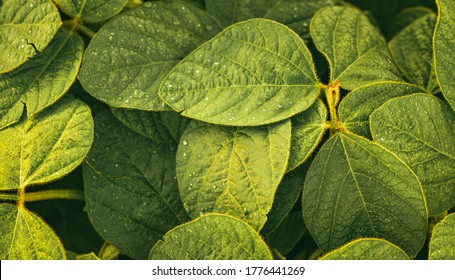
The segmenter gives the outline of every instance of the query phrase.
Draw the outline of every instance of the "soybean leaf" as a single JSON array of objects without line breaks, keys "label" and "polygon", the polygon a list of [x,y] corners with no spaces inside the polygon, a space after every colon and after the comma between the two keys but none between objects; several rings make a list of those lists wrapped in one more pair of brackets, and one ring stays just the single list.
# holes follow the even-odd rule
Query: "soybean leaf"
[{"label": "soybean leaf", "polygon": [[425,191],[430,216],[436,215],[455,206],[455,115],[448,104],[431,95],[421,94],[414,94],[409,96],[393,99],[383,105],[370,116],[371,129],[374,140],[393,152],[409,166],[416,173]]},{"label": "soybean leaf", "polygon": [[40,217],[21,206],[18,207],[10,204],[0,204],[0,215],[2,222],[0,229],[0,259],[5,260],[57,260],[66,258],[65,250],[58,237],[54,232]]},{"label": "soybean leaf", "polygon": [[396,64],[408,81],[424,88],[429,93],[435,93],[439,92],[439,86],[436,79],[436,75],[434,71],[433,62],[432,40],[436,19],[436,15],[432,13],[418,19],[409,25],[396,35],[392,39],[389,43],[389,48]]},{"label": "soybean leaf", "polygon": [[128,0],[60,0],[54,0],[54,1],[64,13],[71,17],[87,22],[94,23],[103,21],[108,19],[112,17],[118,13],[122,10],[127,1]]},{"label": "soybean leaf", "polygon": [[286,25],[302,37],[309,38],[309,24],[312,17],[316,11],[325,6],[332,5],[339,1],[335,0],[308,0],[304,1],[296,0],[281,0],[277,1],[265,0],[255,1],[233,0],[222,1],[216,0],[206,0],[206,10],[218,18],[222,25],[226,27],[237,22],[253,18],[265,18],[277,21]]},{"label": "soybean leaf", "polygon": [[455,12],[455,2],[447,0],[437,0],[438,8],[439,9],[435,32],[433,39],[434,53],[434,60],[437,78],[443,94],[451,106],[454,111],[455,109],[455,84],[452,71],[455,67],[455,60],[453,55],[453,51],[455,48]]},{"label": "soybean leaf", "polygon": [[287,214],[278,226],[268,233],[265,238],[267,243],[269,247],[276,249],[280,254],[285,255],[291,252],[291,251],[301,239],[306,230],[304,222],[302,218],[301,211],[292,211]]},{"label": "soybean leaf", "polygon": [[169,109],[162,102],[157,95],[158,88],[161,82],[170,70],[184,57],[202,43],[219,32],[220,28],[215,20],[207,13],[186,2],[179,1],[146,2],[142,5],[121,14],[104,25],[91,41],[84,56],[79,78],[84,88],[94,97],[114,107],[118,107],[160,111]]},{"label": "soybean leaf", "polygon": [[95,140],[83,168],[84,183],[88,215],[95,228],[101,236],[111,244],[117,247],[124,253],[136,259],[145,259],[154,243],[173,227],[185,221],[187,217],[178,193],[177,182],[175,178],[175,147],[168,144],[159,144],[128,129],[118,122],[108,112],[100,111],[95,119]]},{"label": "soybean leaf", "polygon": [[57,9],[50,0],[3,0],[0,6],[0,73],[4,73],[12,70],[22,64],[37,53],[43,50],[49,43],[62,23]]},{"label": "soybean leaf", "polygon": [[432,236],[430,241],[429,250],[429,259],[436,260],[455,260],[455,214],[451,214],[446,216],[443,220],[434,227]]},{"label": "soybean leaf", "polygon": [[5,127],[19,120],[24,110],[24,104],[26,104],[28,117],[38,113],[58,100],[69,88],[76,78],[80,65],[84,48],[84,44],[82,38],[76,33],[68,31],[64,29],[60,29],[46,49],[32,58],[20,67],[8,73],[0,75],[0,111],[0,128]]},{"label": "soybean leaf", "polygon": [[170,107],[188,117],[211,123],[242,126],[259,125],[275,122],[288,118],[306,109],[313,104],[317,97],[319,91],[318,82],[310,53],[301,39],[287,27],[276,22],[262,19],[253,19],[233,25],[224,30],[215,37],[198,48],[179,63],[164,80],[159,90],[159,94]]},{"label": "soybean leaf", "polygon": [[119,253],[120,255],[120,250],[116,247],[106,242],[105,242],[101,248],[98,254],[98,258],[104,260],[113,260],[118,259]]},{"label": "soybean leaf", "polygon": [[327,113],[327,109],[319,98],[309,109],[291,118],[292,128],[291,149],[289,162],[287,168],[287,173],[306,161],[309,156],[313,153],[318,144],[319,144],[326,129]]},{"label": "soybean leaf", "polygon": [[417,178],[411,170],[400,160],[394,155],[375,143],[353,134],[343,132],[337,134],[327,141],[316,156],[307,175],[303,192],[303,215],[307,228],[317,243],[324,252],[335,249],[350,241],[360,237],[372,237],[383,238],[399,246],[409,255],[413,257],[419,252],[425,240],[427,223],[427,211],[423,191]]},{"label": "soybean leaf", "polygon": [[67,256],[67,259],[70,260],[100,260],[93,252],[84,254],[77,254],[73,252],[69,251],[66,252]]},{"label": "soybean leaf", "polygon": [[111,107],[111,111],[115,117],[125,125],[134,131],[142,135],[151,139],[157,143],[177,144],[189,121],[189,119],[182,117],[177,113],[172,111],[156,112],[152,112],[129,109],[124,109]]},{"label": "soybean leaf", "polygon": [[198,218],[188,223],[181,225],[166,233],[162,240],[157,242],[150,252],[149,259],[162,260],[235,260],[269,260],[273,259],[272,254],[262,239],[254,229],[244,222],[238,219],[227,215],[214,214],[210,214]]},{"label": "soybean leaf", "polygon": [[193,218],[208,212],[226,213],[240,218],[246,221],[256,229],[260,231],[267,219],[267,214],[271,209],[275,192],[284,174],[289,156],[289,150],[291,134],[291,124],[288,120],[283,122],[261,127],[233,127],[217,126],[194,121],[189,124],[180,141],[177,154],[177,175],[180,193],[186,209]]},{"label": "soybean leaf", "polygon": [[435,14],[435,12],[427,7],[418,6],[416,7],[412,7],[406,8],[400,11],[394,18],[390,23],[390,25],[388,26],[386,34],[388,39],[392,38],[394,36],[407,26],[422,17],[424,17],[430,14]]},{"label": "soybean leaf", "polygon": [[340,118],[344,126],[351,131],[359,135],[366,137],[371,138],[369,122],[369,117],[372,112],[390,99],[414,93],[423,92],[424,90],[414,85],[402,82],[384,82],[382,83],[376,83],[358,88],[349,93],[340,103],[338,110]]},{"label": "soybean leaf", "polygon": [[93,140],[93,122],[89,107],[79,100],[69,98],[65,99],[48,108],[30,119],[25,119],[14,125],[0,131],[0,176],[0,190],[7,190],[23,188],[30,185],[46,183],[64,176],[78,166],[88,152]]},{"label": "soybean leaf", "polygon": [[339,81],[341,87],[350,90],[370,83],[382,81],[401,81],[400,73],[394,64],[387,47],[386,42],[379,31],[360,10],[347,6],[332,6],[323,8],[316,13],[312,20],[310,29],[312,38],[318,50],[326,56],[330,67],[330,80],[332,83]]},{"label": "soybean leaf", "polygon": [[320,258],[320,259],[325,260],[409,260],[409,258],[404,251],[395,245],[383,239],[371,238],[362,238],[353,241],[331,252]]}]

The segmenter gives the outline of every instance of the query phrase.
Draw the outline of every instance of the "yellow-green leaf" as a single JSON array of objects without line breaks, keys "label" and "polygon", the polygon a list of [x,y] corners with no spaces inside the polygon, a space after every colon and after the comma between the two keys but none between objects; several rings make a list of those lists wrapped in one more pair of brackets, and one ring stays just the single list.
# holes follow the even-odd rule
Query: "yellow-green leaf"
[{"label": "yellow-green leaf", "polygon": [[429,250],[429,259],[436,260],[455,260],[455,214],[451,214],[446,216],[443,220],[434,227],[432,236],[430,241]]},{"label": "yellow-green leaf", "polygon": [[64,13],[73,18],[76,18],[83,21],[92,23],[99,22],[106,20],[112,17],[121,11],[128,0],[54,0],[54,1]]}]

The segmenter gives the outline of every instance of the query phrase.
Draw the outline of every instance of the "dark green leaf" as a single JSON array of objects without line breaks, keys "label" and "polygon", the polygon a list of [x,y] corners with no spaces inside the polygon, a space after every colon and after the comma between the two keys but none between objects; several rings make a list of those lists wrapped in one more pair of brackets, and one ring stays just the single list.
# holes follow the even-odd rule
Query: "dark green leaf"
[{"label": "dark green leaf", "polygon": [[118,13],[122,10],[127,1],[128,0],[62,0],[53,0],[60,8],[63,12],[73,18],[76,18],[85,22],[91,22],[91,23],[104,21],[112,17]]},{"label": "dark green leaf", "polygon": [[430,241],[429,259],[436,260],[455,260],[455,214],[450,214],[434,227],[433,234]]}]

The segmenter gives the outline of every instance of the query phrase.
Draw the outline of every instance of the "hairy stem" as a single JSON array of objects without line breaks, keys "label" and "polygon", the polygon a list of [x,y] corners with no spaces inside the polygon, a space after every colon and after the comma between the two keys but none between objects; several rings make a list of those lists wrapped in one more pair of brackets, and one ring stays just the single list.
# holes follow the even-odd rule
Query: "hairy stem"
[{"label": "hairy stem", "polygon": [[24,189],[19,189],[17,195],[0,193],[0,200],[11,201],[17,201],[17,206],[22,206],[26,202],[38,201],[56,199],[64,199],[79,200],[83,201],[85,200],[84,196],[84,192],[79,190],[64,189],[56,190],[49,190],[25,193]]}]

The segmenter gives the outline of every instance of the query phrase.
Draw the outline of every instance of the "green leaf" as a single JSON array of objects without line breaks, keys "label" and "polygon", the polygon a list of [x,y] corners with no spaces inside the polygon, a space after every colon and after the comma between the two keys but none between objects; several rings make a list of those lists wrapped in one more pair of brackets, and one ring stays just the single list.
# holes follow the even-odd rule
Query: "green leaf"
[{"label": "green leaf", "polygon": [[82,101],[71,98],[67,98],[48,108],[39,114],[27,120],[23,120],[15,125],[0,130],[0,165],[0,190],[9,190],[21,188],[34,184],[40,184],[56,180],[70,172],[80,164],[90,148],[93,138],[93,122],[89,108]]},{"label": "green leaf", "polygon": [[175,146],[155,143],[151,140],[133,132],[120,124],[108,112],[100,111],[95,119],[95,141],[83,167],[84,183],[88,215],[98,233],[111,244],[117,247],[124,253],[136,259],[145,259],[154,243],[160,239],[167,231],[187,220],[187,216],[181,202],[175,177]]},{"label": "green leaf", "polygon": [[54,232],[40,217],[24,208],[23,206],[18,207],[10,204],[0,204],[0,215],[1,219],[0,234],[0,259],[5,260],[58,260],[66,258],[66,253],[58,237]]},{"label": "green leaf", "polygon": [[300,37],[285,26],[273,21],[261,19],[253,19],[233,25],[224,30],[215,37],[198,48],[179,63],[169,74],[163,82],[159,90],[160,95],[170,107],[188,117],[211,123],[242,126],[267,124],[288,118],[310,107],[316,99],[319,92],[317,79],[311,55]]},{"label": "green leaf", "polygon": [[226,213],[240,218],[246,221],[256,229],[260,231],[267,219],[267,214],[271,209],[275,192],[284,174],[289,156],[289,150],[291,134],[291,122],[287,121],[262,127],[233,127],[217,126],[193,121],[189,125],[182,136],[177,153],[177,175],[180,193],[186,209],[193,218],[204,213],[211,212]]},{"label": "green leaf", "polygon": [[318,50],[326,56],[330,66],[330,80],[332,83],[339,81],[341,87],[350,90],[370,83],[382,81],[402,81],[398,70],[394,64],[387,47],[386,42],[379,31],[360,10],[347,6],[334,6],[323,8],[316,13],[312,20],[310,29],[313,40]]},{"label": "green leaf", "polygon": [[396,35],[392,39],[389,43],[389,48],[396,64],[408,81],[424,88],[429,93],[435,93],[439,92],[439,86],[436,80],[436,75],[434,71],[433,62],[432,40],[436,19],[436,15],[432,13],[418,19],[409,25]]},{"label": "green leaf", "polygon": [[54,0],[54,1],[64,13],[73,18],[76,18],[85,22],[95,23],[103,21],[108,19],[119,13],[123,8],[128,0],[60,0]]},{"label": "green leaf", "polygon": [[0,73],[4,73],[12,70],[22,64],[37,53],[43,50],[49,43],[62,23],[57,9],[50,0],[3,0],[0,4]]},{"label": "green leaf", "polygon": [[386,34],[389,39],[396,35],[404,28],[420,18],[426,16],[430,14],[435,14],[435,12],[428,8],[420,6],[415,6],[417,7],[412,7],[406,8],[400,11],[389,24]]},{"label": "green leaf", "polygon": [[100,260],[100,258],[98,258],[92,251],[91,253],[76,255],[76,260]]},{"label": "green leaf", "polygon": [[0,114],[0,128],[5,127],[19,120],[24,110],[24,104],[26,104],[28,117],[38,113],[58,100],[69,88],[76,78],[80,65],[84,48],[84,44],[82,38],[77,34],[64,29],[60,29],[46,49],[35,56],[22,66],[8,73],[0,75]]},{"label": "green leaf", "polygon": [[376,83],[358,88],[349,93],[340,103],[338,110],[340,118],[344,126],[351,131],[359,135],[366,137],[371,138],[369,122],[369,117],[372,112],[390,99],[414,93],[423,92],[424,90],[417,86],[402,82],[384,82],[382,83]]},{"label": "green leaf", "polygon": [[272,248],[277,249],[280,254],[285,255],[291,252],[291,251],[301,239],[306,230],[304,222],[302,218],[301,211],[292,211],[286,215],[279,225],[266,235],[265,239],[266,239],[268,245]]},{"label": "green leaf", "polygon": [[254,229],[244,222],[236,218],[230,216],[217,214],[210,214],[198,218],[188,223],[179,226],[170,231],[154,246],[150,252],[149,259],[162,260],[247,260],[269,260],[273,259],[272,254],[265,243]]},{"label": "green leaf", "polygon": [[409,168],[395,156],[380,146],[361,137],[348,133],[338,133],[325,143],[315,158],[306,177],[303,193],[303,214],[308,230],[323,251],[327,251],[335,249],[350,241],[360,237],[372,237],[383,238],[401,247],[409,255],[413,257],[419,252],[425,240],[427,223],[427,211],[423,191],[417,178]]},{"label": "green leaf", "polygon": [[287,173],[306,161],[308,157],[312,154],[322,139],[323,136],[326,129],[327,114],[327,110],[322,101],[319,98],[309,109],[291,118],[292,128],[291,149],[289,162],[287,168]]},{"label": "green leaf", "polygon": [[189,122],[189,119],[182,117],[177,113],[172,111],[158,112],[152,112],[128,109],[124,109],[111,107],[111,111],[116,118],[130,129],[144,136],[149,138],[158,143],[176,144],[179,140]]},{"label": "green leaf", "polygon": [[362,238],[353,241],[345,245],[340,248],[333,251],[320,258],[320,259],[325,260],[409,260],[409,258],[404,251],[395,245],[383,239],[371,238]]},{"label": "green leaf", "polygon": [[451,214],[446,216],[443,220],[434,227],[433,234],[430,241],[429,250],[429,259],[434,260],[455,260],[455,214]]},{"label": "green leaf", "polygon": [[316,11],[325,6],[332,5],[338,1],[334,0],[308,0],[304,1],[298,0],[259,0],[255,1],[233,0],[226,0],[222,1],[216,0],[205,0],[206,8],[208,12],[216,16],[225,28],[237,22],[253,18],[265,18],[277,21],[286,25],[302,37],[309,38],[309,24],[312,17]]},{"label": "green leaf", "polygon": [[220,28],[217,22],[207,13],[186,2],[178,1],[172,1],[146,2],[142,5],[121,14],[104,25],[92,40],[85,53],[79,78],[84,88],[94,97],[114,107],[161,111],[170,109],[157,97],[158,86],[170,70],[184,57],[202,43],[219,32]]},{"label": "green leaf", "polygon": [[118,259],[119,254],[121,253],[119,249],[116,247],[112,245],[105,242],[100,250],[100,251],[98,254],[99,259],[106,260],[114,260]]},{"label": "green leaf", "polygon": [[416,173],[425,191],[430,216],[436,215],[455,206],[455,114],[446,103],[434,96],[423,94],[415,94],[391,100],[375,111],[370,118],[373,139],[394,153],[406,163]]},{"label": "green leaf", "polygon": [[455,60],[453,55],[453,51],[455,48],[455,2],[447,0],[437,0],[438,8],[439,9],[435,32],[433,39],[434,53],[434,60],[437,77],[442,92],[451,106],[454,111],[455,109],[455,83],[452,69],[455,69]]}]

